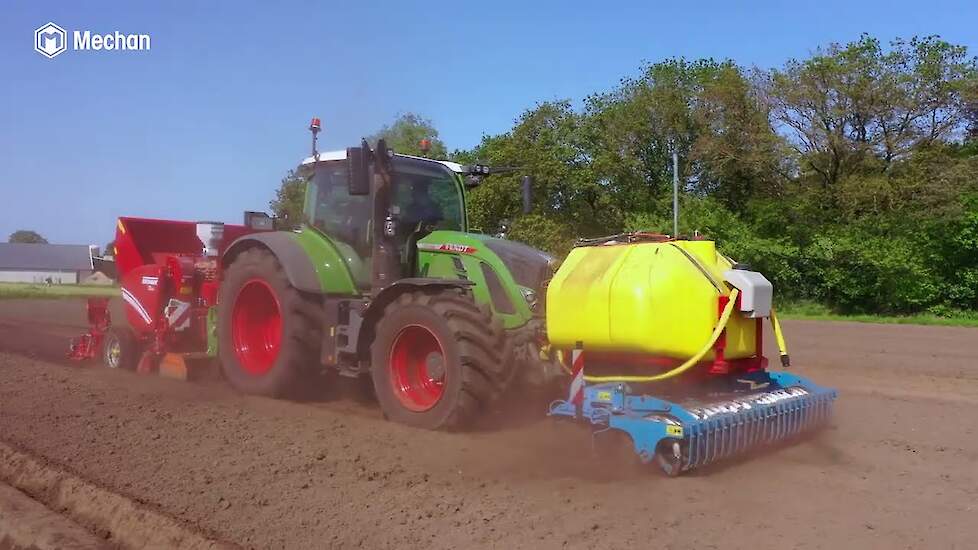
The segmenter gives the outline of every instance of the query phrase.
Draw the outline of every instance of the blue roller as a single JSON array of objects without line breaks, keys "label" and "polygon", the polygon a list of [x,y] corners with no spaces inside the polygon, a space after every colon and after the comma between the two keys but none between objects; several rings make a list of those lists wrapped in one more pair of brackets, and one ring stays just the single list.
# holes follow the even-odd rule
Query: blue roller
[{"label": "blue roller", "polygon": [[[700,396],[669,400],[640,393],[642,388],[625,383],[602,383],[585,385],[582,405],[578,406],[566,401],[555,401],[548,414],[589,424],[597,431],[620,430],[629,436],[642,463],[656,461],[668,475],[674,475],[766,445],[775,444],[827,424],[837,394],[835,390],[822,387],[791,373],[761,371],[727,380]],[[645,389],[654,389],[656,385],[648,385]]]}]

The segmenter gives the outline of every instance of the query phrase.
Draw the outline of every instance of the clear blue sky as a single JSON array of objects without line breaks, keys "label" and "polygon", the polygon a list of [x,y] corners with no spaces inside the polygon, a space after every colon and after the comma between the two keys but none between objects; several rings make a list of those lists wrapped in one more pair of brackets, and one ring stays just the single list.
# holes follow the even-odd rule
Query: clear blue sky
[{"label": "clear blue sky", "polygon": [[[471,147],[484,135],[506,131],[521,112],[542,100],[569,98],[577,101],[591,93],[613,87],[621,77],[635,75],[643,63],[673,56],[731,58],[744,65],[775,66],[832,41],[850,41],[864,31],[883,39],[935,33],[978,54],[978,8],[974,2],[736,2],[549,2],[498,0],[494,2],[290,2],[134,2],[15,1],[5,3],[0,30],[0,240],[16,229],[35,229],[53,242],[103,244],[113,237],[114,218],[122,215],[238,221],[243,209],[264,210],[282,176],[309,150],[308,118],[318,114],[325,125],[324,149],[350,146],[405,110],[431,117],[450,149]],[[153,47],[149,52],[67,52],[50,61],[32,50],[33,30],[50,20],[71,31],[150,33]]]}]

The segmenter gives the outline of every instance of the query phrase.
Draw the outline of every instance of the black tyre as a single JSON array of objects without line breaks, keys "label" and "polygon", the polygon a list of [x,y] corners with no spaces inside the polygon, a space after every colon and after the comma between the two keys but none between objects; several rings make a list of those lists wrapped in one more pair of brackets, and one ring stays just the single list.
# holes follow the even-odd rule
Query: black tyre
[{"label": "black tyre", "polygon": [[246,393],[277,397],[294,396],[304,376],[318,365],[320,325],[322,318],[322,308],[314,296],[307,295],[292,287],[277,258],[265,248],[251,248],[239,254],[227,270],[221,286],[218,309],[219,354],[224,375],[235,388]]},{"label": "black tyre", "polygon": [[386,416],[394,421],[425,429],[457,429],[467,427],[500,393],[509,376],[507,366],[502,362],[503,336],[487,311],[477,306],[468,292],[450,289],[437,291],[417,291],[403,294],[386,307],[383,316],[377,324],[371,348],[371,370],[376,396]]},{"label": "black tyre", "polygon": [[134,333],[129,327],[119,326],[113,326],[108,329],[103,339],[101,355],[103,365],[108,368],[130,370],[136,370],[141,354],[139,343]]}]

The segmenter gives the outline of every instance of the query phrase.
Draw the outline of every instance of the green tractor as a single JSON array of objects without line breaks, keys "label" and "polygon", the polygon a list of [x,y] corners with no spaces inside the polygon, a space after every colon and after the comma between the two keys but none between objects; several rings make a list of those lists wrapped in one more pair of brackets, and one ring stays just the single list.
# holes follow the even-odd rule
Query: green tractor
[{"label": "green tractor", "polygon": [[[396,154],[380,141],[373,151],[366,142],[344,151],[317,153],[316,144],[319,122],[313,119],[313,153],[298,169],[307,182],[302,224],[299,230],[256,232],[235,241],[224,253],[217,322],[220,359],[227,379],[243,392],[285,397],[304,384],[316,370],[331,370],[348,377],[371,377],[377,398],[386,418],[425,429],[457,429],[468,425],[518,378],[543,385],[562,373],[559,363],[542,354],[545,287],[555,268],[554,258],[528,245],[469,231],[465,207],[465,192],[493,172],[491,168]],[[530,180],[524,177],[524,205],[528,204]]]}]

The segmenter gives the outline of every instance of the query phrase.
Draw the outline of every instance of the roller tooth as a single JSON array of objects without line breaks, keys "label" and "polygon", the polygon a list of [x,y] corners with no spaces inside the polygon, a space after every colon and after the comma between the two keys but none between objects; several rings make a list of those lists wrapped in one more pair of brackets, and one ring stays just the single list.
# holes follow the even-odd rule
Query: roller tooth
[{"label": "roller tooth", "polygon": [[815,410],[818,406],[818,400],[816,399],[808,404],[808,411],[806,421],[809,427],[814,427],[818,424],[815,420]]},{"label": "roller tooth", "polygon": [[729,418],[725,423],[725,440],[726,442],[725,451],[723,455],[724,458],[731,456],[735,451],[735,441],[736,425],[733,418]]},{"label": "roller tooth", "polygon": [[742,449],[741,441],[743,424],[742,419],[739,415],[733,418],[732,435],[732,454],[738,454]]},{"label": "roller tooth", "polygon": [[726,419],[720,418],[717,422],[716,443],[717,441],[716,452],[713,459],[713,462],[719,461],[725,456],[726,444]]},{"label": "roller tooth", "polygon": [[789,437],[793,436],[798,428],[798,403],[788,403],[788,433],[784,436]]},{"label": "roller tooth", "polygon": [[768,412],[766,408],[759,411],[759,423],[757,437],[757,443],[762,445],[766,443],[767,439],[768,421]]},{"label": "roller tooth", "polygon": [[715,425],[713,455],[709,462],[712,463],[721,459],[723,455],[723,419],[717,419]]},{"label": "roller tooth", "polygon": [[794,434],[798,433],[802,430],[803,422],[803,417],[802,417],[804,402],[800,401],[795,404],[793,417],[794,429]]},{"label": "roller tooth", "polygon": [[737,454],[744,450],[744,417],[737,415],[734,419],[734,448],[733,453]]},{"label": "roller tooth", "polygon": [[725,458],[737,452],[737,421],[736,417],[727,419],[725,423],[727,428],[727,452],[723,453],[723,457]]},{"label": "roller tooth", "polygon": [[714,426],[712,451],[712,455],[708,461],[710,463],[716,462],[718,460],[722,457],[722,419],[718,419],[714,421]]},{"label": "roller tooth", "polygon": [[701,436],[701,455],[700,464],[703,465],[709,464],[712,446],[713,428],[712,421],[711,423],[704,424]]},{"label": "roller tooth", "polygon": [[709,431],[707,435],[708,448],[707,456],[705,460],[705,464],[709,464],[716,460],[718,445],[718,422],[712,419],[709,427]]},{"label": "roller tooth", "polygon": [[750,449],[751,445],[751,437],[753,425],[753,411],[749,410],[745,416],[744,429],[743,442],[744,440],[744,451]]},{"label": "roller tooth", "polygon": [[811,405],[807,398],[798,405],[798,431],[802,432],[808,429],[808,409]]},{"label": "roller tooth", "polygon": [[750,415],[748,414],[743,417],[740,423],[740,451],[742,452],[750,448]]},{"label": "roller tooth", "polygon": [[787,432],[788,426],[788,409],[787,405],[780,401],[779,406],[779,429],[777,439],[778,443],[783,440]]},{"label": "roller tooth", "polygon": [[705,456],[705,442],[704,438],[705,430],[705,424],[701,421],[698,425],[696,438],[697,442],[696,445],[697,448],[695,458],[696,456],[696,463],[697,467],[703,464]]},{"label": "roller tooth", "polygon": [[783,435],[783,439],[789,438],[793,433],[794,408],[794,404],[790,403],[785,403],[785,429]]},{"label": "roller tooth", "polygon": [[795,431],[795,415],[798,411],[798,403],[789,403],[784,407],[788,409],[788,418],[786,419],[788,422],[788,429],[784,435],[786,438],[794,435]]},{"label": "roller tooth", "polygon": [[761,431],[762,423],[760,415],[758,411],[754,411],[752,415],[750,442],[750,448],[755,447],[758,443],[759,439],[759,435]]},{"label": "roller tooth", "polygon": [[778,430],[776,436],[776,442],[780,442],[784,437],[786,430],[787,421],[786,406],[781,402],[779,402],[778,407]]},{"label": "roller tooth", "polygon": [[751,419],[749,410],[748,413],[742,417],[741,427],[741,452],[745,451],[750,448],[750,442],[749,442]]},{"label": "roller tooth", "polygon": [[755,422],[753,438],[753,445],[758,445],[763,443],[766,423],[765,420],[765,413],[762,409],[755,412]]},{"label": "roller tooth", "polygon": [[808,400],[806,397],[804,400],[799,402],[797,411],[796,412],[796,434],[805,431],[805,412],[808,406]]},{"label": "roller tooth", "polygon": [[787,405],[788,411],[788,433],[784,434],[785,438],[795,435],[795,415],[798,411],[798,403],[790,403]]},{"label": "roller tooth", "polygon": [[706,432],[705,425],[701,423],[698,428],[697,441],[698,439],[697,452],[697,466],[702,465],[705,461],[705,436],[704,438]]}]

